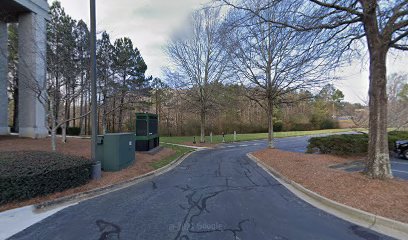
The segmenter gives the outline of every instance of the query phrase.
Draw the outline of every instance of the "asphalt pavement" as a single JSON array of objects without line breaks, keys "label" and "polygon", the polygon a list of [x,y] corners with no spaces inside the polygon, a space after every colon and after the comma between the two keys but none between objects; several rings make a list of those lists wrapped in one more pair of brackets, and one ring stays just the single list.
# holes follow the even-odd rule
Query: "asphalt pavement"
[{"label": "asphalt pavement", "polygon": [[[291,239],[326,239],[366,239],[374,240],[391,238],[340,219],[318,209],[299,199],[253,162],[246,157],[246,153],[262,149],[266,144],[265,140],[230,144],[226,144],[216,149],[195,152],[173,170],[156,177],[151,181],[146,181],[127,188],[85,201],[64,209],[38,223],[15,235],[10,239],[58,239],[149,239],[153,240],[178,239],[218,240],[227,239],[236,240]],[[277,139],[277,146],[281,149],[299,151],[305,147],[304,138]]]}]

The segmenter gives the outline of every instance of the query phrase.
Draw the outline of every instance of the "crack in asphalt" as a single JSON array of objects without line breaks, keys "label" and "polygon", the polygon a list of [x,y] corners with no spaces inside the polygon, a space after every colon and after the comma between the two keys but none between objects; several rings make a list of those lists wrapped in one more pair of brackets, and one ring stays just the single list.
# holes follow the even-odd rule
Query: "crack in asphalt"
[{"label": "crack in asphalt", "polygon": [[153,190],[156,190],[157,188],[157,186],[156,182],[152,181],[151,180]]},{"label": "crack in asphalt", "polygon": [[234,240],[239,240],[238,235],[237,237],[237,233],[242,232],[243,230],[242,224],[246,222],[249,222],[249,219],[243,219],[245,220],[241,220],[238,224],[238,229],[225,229],[225,231],[229,231],[233,233],[234,237]]},{"label": "crack in asphalt", "polygon": [[[250,185],[243,185],[233,186],[230,182],[233,178],[225,176],[225,185],[219,184],[194,187],[188,184],[173,186],[185,193],[186,193],[187,205],[179,204],[180,209],[186,211],[181,223],[178,227],[177,233],[174,239],[190,239],[190,234],[207,234],[217,232],[231,232],[233,236],[233,239],[239,239],[238,234],[243,231],[243,224],[250,221],[249,219],[242,219],[237,223],[236,227],[224,228],[198,229],[197,230],[194,224],[200,216],[206,213],[210,214],[209,201],[216,198],[220,194],[229,191],[251,191],[261,188],[281,186],[281,183],[273,183],[264,175],[245,157],[243,157],[231,162],[232,164],[237,163],[240,167],[240,169],[232,168],[230,169],[235,169],[238,174],[235,178],[239,179],[241,176],[247,179]],[[222,159],[217,161],[217,167],[214,173],[213,177],[222,177],[222,168],[224,163]],[[281,193],[280,194],[286,201],[290,201]],[[259,180],[265,180],[263,184],[259,184]]]},{"label": "crack in asphalt", "polygon": [[[190,239],[189,234],[205,234],[217,232],[231,232],[233,236],[233,239],[238,239],[238,233],[243,231],[243,224],[250,221],[247,219],[243,219],[238,222],[236,228],[221,228],[203,229],[199,230],[195,229],[194,221],[205,213],[211,213],[209,206],[209,200],[216,198],[220,194],[229,191],[250,191],[262,187],[280,186],[282,184],[272,184],[268,181],[266,185],[257,184],[252,178],[252,170],[247,166],[254,167],[245,161],[238,161],[244,171],[240,171],[240,175],[245,176],[251,184],[250,186],[231,186],[229,182],[229,177],[225,177],[225,185],[211,185],[196,187],[192,187],[188,184],[184,185],[176,185],[175,187],[183,192],[188,193],[185,197],[187,201],[188,206],[179,205],[180,208],[186,211],[182,221],[179,226],[177,234],[174,239]],[[215,173],[216,178],[222,175],[221,169],[222,165],[221,159],[218,163],[218,167]]]},{"label": "crack in asphalt", "polygon": [[215,177],[221,177],[222,176],[221,167],[223,161],[221,158],[218,162],[218,167],[215,172]]},{"label": "crack in asphalt", "polygon": [[257,166],[255,166],[250,162],[251,160],[245,156],[245,157],[242,158],[237,160],[241,167],[248,170],[251,174],[253,172],[247,167],[245,166],[248,166],[260,176],[267,182],[267,185],[274,185],[270,180],[268,176],[264,175]]},{"label": "crack in asphalt", "polygon": [[[199,217],[204,212],[210,213],[210,211],[207,207],[207,203],[210,199],[214,198],[221,193],[231,190],[228,187],[218,191],[210,192],[205,195],[201,194],[198,200],[194,200],[194,196],[197,192],[197,190],[192,190],[194,191],[186,196],[188,200],[189,207],[187,212],[183,219],[183,221],[180,226],[177,234],[174,240],[181,239],[190,239],[188,233],[197,234],[206,234],[216,232],[232,232],[234,239],[239,239],[236,234],[243,231],[242,224],[250,220],[248,219],[241,220],[237,225],[237,228],[226,228],[224,229],[218,228],[202,230],[198,231],[199,230],[194,230],[194,222],[193,224],[194,219]],[[184,228],[187,224],[188,227],[187,230],[189,232],[182,235]],[[197,210],[197,212],[193,214],[192,213],[193,210]]]},{"label": "crack in asphalt", "polygon": [[260,186],[260,185],[253,181],[251,177],[249,176],[247,172],[244,172],[244,174],[249,181],[254,185],[256,186]]},{"label": "crack in asphalt", "polygon": [[380,239],[379,236],[376,235],[365,230],[364,228],[357,225],[353,225],[349,227],[353,232],[356,235],[364,239],[369,240],[378,240]]},{"label": "crack in asphalt", "polygon": [[101,236],[100,236],[99,240],[113,240],[117,239],[118,240],[120,239],[120,235],[121,229],[118,225],[102,220],[98,220],[97,219],[96,224],[98,227],[100,232],[102,232]]}]

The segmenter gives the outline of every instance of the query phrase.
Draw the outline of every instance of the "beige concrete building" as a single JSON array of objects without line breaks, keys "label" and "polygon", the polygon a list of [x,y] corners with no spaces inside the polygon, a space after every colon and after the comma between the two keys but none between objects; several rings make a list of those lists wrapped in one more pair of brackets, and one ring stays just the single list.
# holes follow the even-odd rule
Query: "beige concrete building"
[{"label": "beige concrete building", "polygon": [[46,79],[46,22],[49,17],[49,7],[46,0],[5,0],[0,2],[0,135],[5,135],[9,134],[8,119],[8,98],[7,94],[8,76],[8,67],[7,69],[8,57],[7,44],[8,40],[7,23],[14,22],[18,22],[18,32],[19,38],[18,51],[19,63],[18,68],[19,90],[19,133],[20,137],[41,138],[47,136],[45,108],[43,103],[42,98],[46,97],[45,89]]}]

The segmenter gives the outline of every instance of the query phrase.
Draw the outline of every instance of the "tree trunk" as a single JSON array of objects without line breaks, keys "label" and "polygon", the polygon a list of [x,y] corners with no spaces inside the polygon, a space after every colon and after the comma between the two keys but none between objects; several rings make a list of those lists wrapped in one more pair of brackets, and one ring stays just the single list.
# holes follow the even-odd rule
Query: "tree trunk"
[{"label": "tree trunk", "polygon": [[387,96],[386,87],[387,83],[386,74],[386,59],[387,51],[382,48],[370,48],[370,74],[369,78],[370,82],[369,87],[369,135],[368,156],[368,160],[366,168],[366,172],[370,177],[382,179],[387,178],[392,178],[392,174],[390,164],[388,143],[387,122]]},{"label": "tree trunk", "polygon": [[[88,118],[88,116],[85,116],[84,120],[83,124],[84,122],[84,127],[83,125],[84,130],[83,132],[85,133],[81,135],[87,135]],[[84,107],[85,111],[84,112],[88,111],[88,99],[87,95],[89,94],[85,93],[84,100]]]},{"label": "tree trunk", "polygon": [[103,114],[102,119],[102,130],[104,136],[107,132],[107,125],[106,116],[107,115]]},{"label": "tree trunk", "polygon": [[119,117],[118,122],[119,126],[118,127],[118,131],[121,132],[123,128],[122,129],[123,119],[123,109],[124,101],[126,90],[125,91],[126,83],[126,72],[125,74],[124,72],[122,81],[123,80],[122,84],[123,90],[122,88],[121,94],[119,110]]},{"label": "tree trunk", "polygon": [[55,107],[55,102],[54,100],[55,96],[52,96],[52,98],[50,98],[50,104],[51,122],[51,147],[53,152],[57,151],[56,150],[56,129],[57,131],[56,123],[55,118],[56,120]]},{"label": "tree trunk", "polygon": [[205,141],[205,127],[206,115],[204,110],[201,110],[200,115],[200,143],[204,143]]},{"label": "tree trunk", "polygon": [[[84,135],[85,133],[84,118],[80,118],[79,121],[80,131],[80,135]],[[82,116],[84,112],[83,109],[84,108],[83,93],[81,93],[80,100],[80,116]]]},{"label": "tree trunk", "polygon": [[363,20],[370,60],[369,75],[369,134],[368,155],[368,159],[365,171],[368,176],[379,179],[392,178],[392,174],[390,164],[388,144],[387,121],[387,93],[386,64],[386,60],[388,49],[388,44],[384,42],[384,39],[379,29],[377,18],[377,4],[372,4],[372,1],[363,1],[364,16]]},{"label": "tree trunk", "polygon": [[[67,100],[66,101],[65,105],[66,104],[64,117],[65,119],[63,120],[70,119],[71,111],[70,112],[71,106],[70,102],[71,101]],[[70,122],[68,122],[70,121],[66,122],[66,128],[69,128],[70,126]]]},{"label": "tree trunk", "polygon": [[[73,121],[72,127],[76,127],[76,118],[75,120],[76,114],[76,100],[77,99],[73,98],[72,103],[72,117],[74,118]],[[76,92],[73,92],[73,96],[75,93]]]},{"label": "tree trunk", "polygon": [[15,86],[13,90],[13,100],[14,104],[13,109],[14,110],[13,117],[13,126],[14,132],[18,133],[19,132],[19,128],[18,121],[19,123],[18,116],[19,118],[18,110],[18,106],[19,102],[18,97],[18,86]]},{"label": "tree trunk", "polygon": [[69,126],[69,122],[70,121],[66,122],[65,121],[70,118],[70,103],[69,105],[68,100],[66,100],[65,102],[64,119],[63,117],[64,124],[61,126],[62,130],[62,142],[65,143],[66,143],[67,139],[66,138],[67,129]]},{"label": "tree trunk", "polygon": [[58,70],[57,71],[55,79],[55,84],[56,86],[54,92],[54,114],[53,116],[55,117],[54,120],[56,122],[58,121],[59,105],[60,101],[59,92],[60,87]]},{"label": "tree trunk", "polygon": [[[55,127],[53,127],[51,133],[51,143],[52,151],[55,152],[56,150],[56,131]],[[56,123],[52,124],[55,125],[55,124]]]},{"label": "tree trunk", "polygon": [[122,132],[122,123],[123,125],[122,121],[123,109],[122,109],[124,101],[123,97],[121,97],[120,102],[119,112],[118,121],[118,132]]},{"label": "tree trunk", "polygon": [[268,101],[267,117],[268,121],[268,148],[272,149],[276,147],[274,147],[273,128],[273,102],[269,100]]},{"label": "tree trunk", "polygon": [[106,134],[107,132],[107,120],[106,113],[107,103],[108,105],[106,96],[104,96],[104,103],[102,117],[102,128],[103,134]]},{"label": "tree trunk", "polygon": [[66,132],[67,128],[67,124],[65,122],[62,126],[61,124],[62,132],[62,142],[65,143],[67,142],[66,134],[67,130]]},{"label": "tree trunk", "polygon": [[113,109],[114,109],[112,113],[112,131],[110,132],[114,133],[115,131],[115,126],[116,112],[115,114],[116,110],[115,112],[116,104],[116,99],[114,96],[113,101]]}]

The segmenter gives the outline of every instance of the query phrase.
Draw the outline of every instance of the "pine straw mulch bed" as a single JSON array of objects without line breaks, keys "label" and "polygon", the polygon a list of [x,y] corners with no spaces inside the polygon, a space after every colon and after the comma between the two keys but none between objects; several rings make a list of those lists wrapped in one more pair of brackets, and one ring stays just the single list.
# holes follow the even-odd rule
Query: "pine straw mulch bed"
[{"label": "pine straw mulch bed", "polygon": [[[134,164],[123,170],[118,172],[102,172],[102,178],[97,181],[92,181],[82,186],[51,194],[23,201],[0,205],[0,212],[11,209],[39,203],[82,192],[126,181],[127,180],[144,174],[154,170],[151,166],[151,163],[158,161],[175,154],[174,150],[168,148],[164,148],[155,154],[151,154],[139,152],[136,153],[136,160]],[[0,152],[17,151],[51,151],[51,144],[49,138],[36,140],[11,136],[0,136]],[[59,137],[57,140],[57,151],[64,154],[80,156],[90,158],[90,139],[79,139],[69,138],[67,143],[62,143]]]},{"label": "pine straw mulch bed", "polygon": [[358,172],[351,173],[341,170],[329,168],[330,165],[344,163],[357,160],[328,155],[309,154],[288,152],[274,149],[266,149],[253,153],[253,155],[283,175],[310,190],[335,201],[369,212],[382,216],[408,223],[408,181],[404,181],[399,179],[377,180],[372,179]]}]

